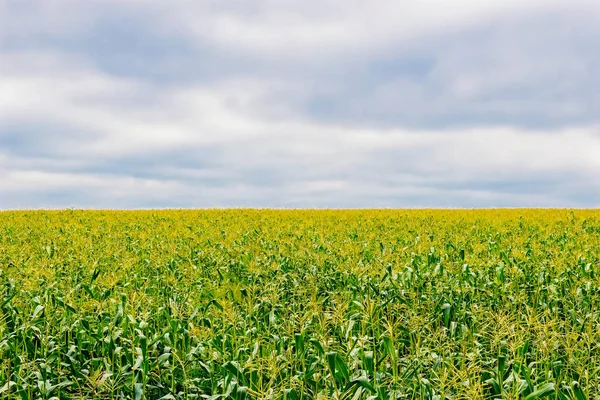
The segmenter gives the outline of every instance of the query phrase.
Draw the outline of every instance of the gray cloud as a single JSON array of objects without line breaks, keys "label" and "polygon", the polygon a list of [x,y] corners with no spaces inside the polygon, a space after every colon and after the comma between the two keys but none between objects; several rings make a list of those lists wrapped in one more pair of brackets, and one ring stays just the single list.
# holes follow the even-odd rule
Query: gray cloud
[{"label": "gray cloud", "polygon": [[510,1],[480,2],[461,0],[463,7],[443,15],[436,2],[423,2],[411,9],[384,1],[369,7],[339,2],[256,2],[225,6],[220,2],[149,3],[140,1],[38,2],[34,13],[14,2],[0,2],[0,171],[0,208],[43,207],[180,207],[239,206],[310,207],[519,206],[595,206],[600,200],[600,191],[591,184],[600,173],[599,82],[595,74],[600,60],[591,50],[597,44],[599,7],[593,2],[533,2],[528,5]]}]

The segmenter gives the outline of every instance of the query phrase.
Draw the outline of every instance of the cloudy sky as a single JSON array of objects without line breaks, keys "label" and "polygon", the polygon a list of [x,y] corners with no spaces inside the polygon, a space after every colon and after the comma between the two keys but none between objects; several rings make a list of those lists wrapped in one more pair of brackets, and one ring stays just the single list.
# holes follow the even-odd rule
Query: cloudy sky
[{"label": "cloudy sky", "polygon": [[457,0],[450,2],[431,0],[192,0],[0,0],[0,209],[27,208],[292,207],[484,207],[507,206],[600,207],[600,27],[600,3],[596,0]]}]

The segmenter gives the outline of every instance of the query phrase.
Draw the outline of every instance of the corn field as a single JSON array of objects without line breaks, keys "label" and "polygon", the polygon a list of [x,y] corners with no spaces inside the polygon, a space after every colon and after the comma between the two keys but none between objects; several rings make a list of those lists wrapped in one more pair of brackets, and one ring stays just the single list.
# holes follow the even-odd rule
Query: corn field
[{"label": "corn field", "polygon": [[24,211],[0,213],[0,399],[409,399],[600,399],[600,271],[600,210],[230,210],[98,211]]}]

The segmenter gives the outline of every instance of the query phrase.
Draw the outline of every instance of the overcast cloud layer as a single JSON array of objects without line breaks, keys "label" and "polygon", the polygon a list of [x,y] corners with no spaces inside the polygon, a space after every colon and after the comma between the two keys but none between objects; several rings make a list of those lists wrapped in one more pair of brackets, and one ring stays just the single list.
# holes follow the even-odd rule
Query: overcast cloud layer
[{"label": "overcast cloud layer", "polygon": [[599,1],[507,0],[459,0],[451,3],[431,0],[375,1],[324,0],[180,1],[115,0],[0,0],[0,209],[33,208],[278,207],[488,207],[505,206],[600,207],[600,17]]}]

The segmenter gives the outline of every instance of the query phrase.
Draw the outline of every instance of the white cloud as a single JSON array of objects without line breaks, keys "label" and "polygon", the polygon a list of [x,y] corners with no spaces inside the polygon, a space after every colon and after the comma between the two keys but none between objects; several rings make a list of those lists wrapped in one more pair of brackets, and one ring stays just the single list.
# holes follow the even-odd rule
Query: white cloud
[{"label": "white cloud", "polygon": [[[524,21],[535,20],[536,13],[566,10],[594,19],[600,6],[590,1],[487,1],[462,0],[451,5],[435,1],[318,2],[282,1],[238,2],[235,7],[212,1],[145,2],[141,1],[72,1],[38,2],[35,12],[0,1],[0,183],[0,208],[38,207],[255,206],[566,206],[596,205],[600,191],[589,184],[600,172],[600,124],[585,116],[600,104],[592,95],[572,96],[596,85],[591,78],[595,61],[571,45],[581,39],[570,31],[572,20],[550,32],[547,23],[524,30]],[[272,66],[273,74],[240,65],[236,73],[216,79],[173,84],[110,73],[76,51],[61,48],[60,41],[48,47],[41,38],[69,38],[89,31],[99,17],[115,10],[148,17],[156,34],[170,37],[256,59]],[[417,78],[401,75],[366,83],[343,70],[360,71],[362,57],[385,54],[386,49],[399,46],[399,56],[422,45],[433,52],[431,68]],[[475,117],[501,117],[509,121],[436,127],[407,123],[376,123],[388,119],[463,118],[471,108]],[[515,18],[515,34],[505,31],[479,39],[444,41],[444,37],[466,29]],[[346,114],[320,118],[309,115],[302,106],[316,94],[328,95]],[[533,127],[509,122],[534,115],[547,120],[562,118],[561,124]],[[530,90],[535,96],[520,96],[517,90]],[[19,45],[31,39],[31,47]]]},{"label": "white cloud", "polygon": [[225,2],[214,0],[191,1],[187,0],[175,0],[170,2],[130,0],[56,0],[52,1],[34,0],[28,4],[6,1],[0,3],[0,20],[3,25],[3,34],[13,39],[44,35],[63,37],[87,31],[101,18],[118,17],[122,15],[135,15],[152,23],[152,29],[161,34],[173,34],[185,37],[191,35],[200,45],[207,44],[264,54],[295,56],[316,56],[327,57],[328,53],[353,52],[385,48],[391,44],[409,44],[420,38],[437,36],[475,26],[484,26],[492,21],[517,19],[525,15],[536,15],[555,12],[575,12],[586,16],[599,15],[600,5],[595,0],[531,0],[526,2],[515,0],[458,0],[451,3],[438,0],[410,0],[398,1],[376,0],[369,2],[353,0],[266,0]]},{"label": "white cloud", "polygon": [[461,0],[450,3],[437,0],[396,1],[378,0],[369,2],[332,0],[326,1],[280,1],[264,0],[250,3],[240,2],[233,7],[210,1],[177,3],[162,10],[166,29],[192,34],[203,43],[207,41],[222,46],[276,56],[314,56],[327,57],[329,53],[352,52],[385,48],[391,44],[408,44],[421,37],[428,37],[474,26],[483,26],[493,20],[515,18],[525,14],[533,14],[567,9],[598,13],[600,7],[597,2],[586,0],[577,0],[567,3],[559,0],[536,0],[525,2],[514,0],[495,0],[489,1]]},{"label": "white cloud", "polygon": [[[444,205],[449,200],[464,204],[503,205],[563,205],[569,193],[536,193],[534,188],[510,194],[493,188],[495,182],[527,178],[533,181],[541,177],[567,173],[581,185],[600,171],[600,135],[597,127],[591,126],[548,132],[506,127],[436,131],[389,129],[342,128],[331,124],[306,121],[276,121],[253,114],[241,104],[259,96],[263,88],[249,83],[239,97],[228,87],[187,87],[164,89],[122,79],[115,79],[86,66],[66,66],[58,73],[2,75],[0,87],[13,89],[2,91],[5,105],[2,120],[17,123],[33,117],[38,125],[57,124],[70,130],[77,129],[79,142],[55,134],[52,148],[46,149],[46,160],[21,154],[11,154],[9,147],[0,152],[1,191],[19,199],[18,194],[49,191],[72,193],[74,197],[96,193],[85,204],[103,206],[114,203],[131,205],[142,198],[150,204],[199,206],[238,205],[375,206],[429,205],[436,198],[447,196],[437,205]],[[147,178],[134,177],[121,163],[141,158],[146,160],[145,166],[158,176]],[[134,103],[126,108],[116,105],[123,94],[131,92],[135,95],[156,97],[150,108]],[[176,158],[163,157],[175,150],[189,155],[192,166],[180,166]],[[98,162],[114,163],[116,172],[93,172]],[[487,183],[486,188],[454,189],[452,184]],[[48,163],[48,159],[71,160],[71,163]],[[212,155],[209,165],[202,164],[205,154]],[[0,205],[12,207],[24,204],[19,201]],[[40,202],[28,200],[31,205],[45,205],[42,196]],[[558,186],[574,183],[557,181]],[[84,139],[92,131],[93,140]],[[7,131],[0,131],[0,141]]]}]

